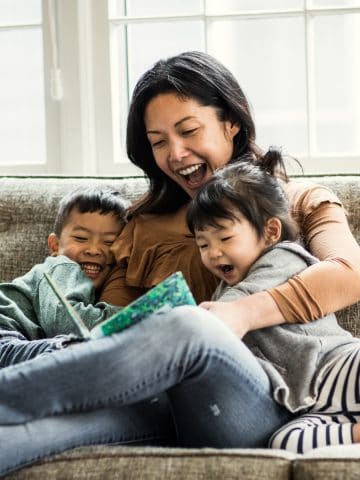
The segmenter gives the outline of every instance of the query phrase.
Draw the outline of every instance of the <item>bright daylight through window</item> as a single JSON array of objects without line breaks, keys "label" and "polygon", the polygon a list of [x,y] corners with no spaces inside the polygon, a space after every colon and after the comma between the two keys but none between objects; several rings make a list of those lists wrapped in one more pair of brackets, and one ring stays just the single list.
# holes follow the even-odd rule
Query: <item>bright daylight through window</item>
[{"label": "bright daylight through window", "polygon": [[[300,160],[306,173],[321,172],[335,173],[360,171],[360,6],[360,0],[196,0],[95,0],[72,0],[0,0],[0,50],[1,54],[0,99],[1,170],[15,174],[44,172],[49,173],[93,175],[117,175],[138,173],[127,160],[124,146],[127,109],[133,88],[140,75],[158,59],[187,50],[202,50],[214,55],[234,73],[250,100],[257,126],[258,143],[262,146],[276,145]],[[51,80],[55,71],[58,75],[59,87],[62,95],[55,97]]]}]

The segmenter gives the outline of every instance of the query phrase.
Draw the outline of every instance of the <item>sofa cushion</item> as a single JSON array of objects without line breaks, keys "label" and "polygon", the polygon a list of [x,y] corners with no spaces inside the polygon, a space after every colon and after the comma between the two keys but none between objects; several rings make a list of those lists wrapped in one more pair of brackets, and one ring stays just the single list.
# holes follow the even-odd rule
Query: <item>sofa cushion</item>
[{"label": "sofa cushion", "polygon": [[95,480],[99,479],[136,480],[207,480],[211,479],[228,480],[234,479],[253,480],[286,480],[290,478],[291,468],[291,461],[296,457],[288,452],[259,449],[235,449],[231,450],[203,449],[177,449],[146,447],[95,446],[78,448],[66,453],[54,456],[6,476],[5,480]]},{"label": "sofa cushion", "polygon": [[[106,178],[72,177],[1,177],[0,184],[0,282],[8,281],[27,272],[36,263],[42,262],[48,253],[47,246],[47,236],[52,230],[54,217],[60,198],[68,192],[79,186],[102,184],[110,184],[115,186],[131,203],[147,190],[147,181],[141,177]],[[297,178],[298,182],[304,180],[325,185],[336,193],[345,205],[349,215],[349,222],[356,239],[360,244],[360,175],[330,175],[328,176],[313,176]],[[360,337],[360,302],[337,313],[339,323],[353,334]]]},{"label": "sofa cushion", "polygon": [[29,271],[34,264],[41,263],[48,254],[47,243],[47,236],[52,232],[55,214],[60,200],[65,194],[80,186],[103,185],[112,185],[118,189],[123,196],[132,202],[146,190],[146,182],[144,178],[128,178],[124,179],[102,178],[55,178],[51,177],[37,178],[29,177],[23,178],[2,177],[0,183],[0,282],[8,281]]},{"label": "sofa cushion", "polygon": [[357,443],[353,445],[326,447],[316,449],[302,456],[298,456],[293,465],[293,480],[313,480],[317,479],[330,480],[357,480],[360,476],[360,447]]}]

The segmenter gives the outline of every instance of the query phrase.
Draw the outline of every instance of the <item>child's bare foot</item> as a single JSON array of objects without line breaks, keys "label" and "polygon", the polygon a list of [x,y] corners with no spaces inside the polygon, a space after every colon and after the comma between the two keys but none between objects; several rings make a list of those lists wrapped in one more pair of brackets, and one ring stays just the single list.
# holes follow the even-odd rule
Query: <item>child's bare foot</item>
[{"label": "child's bare foot", "polygon": [[352,428],[353,438],[354,443],[360,443],[360,423],[355,423]]}]

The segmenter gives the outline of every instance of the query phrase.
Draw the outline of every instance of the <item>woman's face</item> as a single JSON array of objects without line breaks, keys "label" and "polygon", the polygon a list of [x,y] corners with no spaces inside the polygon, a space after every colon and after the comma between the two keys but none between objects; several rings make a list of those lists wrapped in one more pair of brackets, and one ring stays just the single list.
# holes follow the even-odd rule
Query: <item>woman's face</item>
[{"label": "woman's face", "polygon": [[229,162],[233,152],[233,139],[240,129],[239,125],[233,124],[229,121],[220,121],[215,108],[211,106],[203,106],[194,99],[190,98],[183,98],[173,93],[165,93],[154,97],[147,105],[144,118],[147,136],[150,143],[156,164],[165,174],[171,178],[193,198],[200,187],[209,180],[215,170]]}]

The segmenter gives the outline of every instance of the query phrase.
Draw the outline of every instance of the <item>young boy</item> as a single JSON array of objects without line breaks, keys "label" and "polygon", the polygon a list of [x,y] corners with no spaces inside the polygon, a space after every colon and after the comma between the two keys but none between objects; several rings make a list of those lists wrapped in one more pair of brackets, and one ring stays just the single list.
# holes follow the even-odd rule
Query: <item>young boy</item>
[{"label": "young boy", "polygon": [[[273,175],[279,161],[279,154],[275,151],[269,153],[263,164],[267,166],[267,170],[242,162],[219,170],[191,202],[188,212],[188,224],[195,237],[204,265],[221,280],[213,296],[213,301],[200,305],[216,313],[216,308],[226,309],[226,303],[279,284],[317,261],[314,257],[298,244],[294,243],[295,236],[284,193]],[[270,440],[270,446],[303,453],[316,447],[360,442],[360,402],[359,397],[360,341],[340,327],[333,314],[310,323],[300,324],[286,324],[263,328],[252,329],[243,318],[244,327],[242,332],[237,322],[227,321],[228,327],[238,335],[258,360],[271,381],[274,399],[298,417],[275,433]]]},{"label": "young boy", "polygon": [[79,332],[61,303],[56,297],[44,276],[46,271],[56,283],[90,329],[120,309],[102,302],[96,303],[97,293],[102,286],[114,262],[110,248],[122,228],[124,221],[125,204],[119,193],[111,187],[87,187],[78,189],[68,194],[61,200],[55,221],[54,230],[48,237],[48,244],[51,255],[41,264],[36,265],[26,274],[8,283],[0,284],[0,368],[8,365],[32,358],[40,353],[47,352],[63,347],[77,336]]}]

